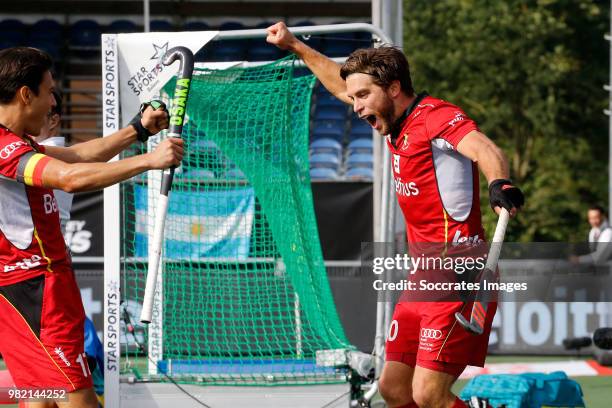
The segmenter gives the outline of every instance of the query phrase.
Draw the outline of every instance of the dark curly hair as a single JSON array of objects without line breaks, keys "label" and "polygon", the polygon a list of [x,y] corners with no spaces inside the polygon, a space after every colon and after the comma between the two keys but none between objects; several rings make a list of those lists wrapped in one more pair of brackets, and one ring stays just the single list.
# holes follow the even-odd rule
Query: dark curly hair
[{"label": "dark curly hair", "polygon": [[400,83],[402,91],[408,96],[413,96],[414,92],[408,62],[404,54],[399,48],[391,46],[384,46],[377,48],[359,49],[350,54],[347,59],[341,67],[340,76],[345,80],[350,75],[356,73],[361,73],[371,75],[374,79],[374,83],[386,89],[390,86],[393,81],[398,80]]}]

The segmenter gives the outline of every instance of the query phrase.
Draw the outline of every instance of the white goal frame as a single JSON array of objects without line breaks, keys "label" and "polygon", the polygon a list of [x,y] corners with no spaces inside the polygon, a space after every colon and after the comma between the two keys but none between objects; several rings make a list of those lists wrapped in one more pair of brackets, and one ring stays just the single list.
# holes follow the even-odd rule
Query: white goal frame
[{"label": "white goal frame", "polygon": [[[117,184],[104,189],[104,353],[105,407],[110,408],[117,408],[121,407],[120,348],[120,328],[121,242],[120,223],[121,219],[120,188]],[[102,34],[102,88],[103,110],[103,135],[107,136],[121,128],[120,117],[119,54],[117,42],[117,34]],[[393,192],[391,188],[390,155],[380,139],[375,139],[374,160],[374,185],[382,188],[380,212],[374,215],[374,223],[380,225],[379,233],[375,240],[382,242],[392,242],[393,234]],[[360,23],[296,27],[290,27],[291,32],[297,35],[311,35],[361,31],[372,34],[379,43],[391,43],[390,39],[381,29],[370,24]],[[381,291],[378,296],[375,348],[376,362],[382,361],[384,343],[385,321],[390,319],[391,308],[385,293]],[[212,41],[265,38],[268,33],[263,29],[246,30],[218,31]],[[161,355],[161,349],[156,349],[156,344],[149,344],[149,352]],[[377,373],[382,368],[377,364]],[[164,340],[160,338],[161,348]],[[117,155],[112,161],[119,160]]]}]

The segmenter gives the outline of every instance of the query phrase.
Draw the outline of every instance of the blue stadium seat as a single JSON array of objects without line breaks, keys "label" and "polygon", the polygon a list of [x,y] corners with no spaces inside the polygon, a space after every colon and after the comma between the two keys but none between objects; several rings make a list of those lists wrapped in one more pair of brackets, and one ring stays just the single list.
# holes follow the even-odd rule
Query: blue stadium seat
[{"label": "blue stadium seat", "polygon": [[[286,52],[281,50],[274,46],[266,42],[265,38],[256,39],[250,40],[248,47],[247,57],[249,61],[272,61],[281,58],[286,55]],[[264,21],[255,25],[253,28],[260,29],[264,29],[276,23],[274,22]]]},{"label": "blue stadium seat", "polygon": [[340,165],[340,161],[337,155],[326,153],[320,153],[314,154],[310,157],[310,167],[313,168],[321,167],[333,169],[337,171]]},{"label": "blue stadium seat", "polygon": [[219,27],[219,30],[225,31],[234,30],[241,30],[245,29],[244,25],[241,23],[237,21],[225,21],[227,22],[223,22]]},{"label": "blue stadium seat", "polygon": [[342,154],[342,145],[336,140],[328,138],[322,138],[313,141],[310,145],[310,154],[326,153],[333,154],[340,158]]},{"label": "blue stadium seat", "polygon": [[61,43],[43,39],[34,39],[29,41],[28,46],[40,49],[48,53],[54,61],[58,61],[61,57],[61,48],[60,50]]},{"label": "blue stadium seat", "polygon": [[317,107],[326,107],[331,106],[338,107],[342,107],[347,110],[348,105],[341,101],[341,100],[330,94],[317,94],[316,99],[316,103]]},{"label": "blue stadium seat", "polygon": [[11,39],[2,38],[0,34],[0,49],[10,48],[13,47],[23,45],[19,42],[15,41]]},{"label": "blue stadium seat", "polygon": [[356,154],[352,154],[348,156],[346,161],[347,169],[358,167],[362,167],[373,168],[373,154],[358,153]]},{"label": "blue stadium seat", "polygon": [[19,20],[15,19],[7,19],[0,22],[0,38],[8,42],[13,43],[17,45],[22,45],[26,41],[27,33],[27,28],[25,24]]},{"label": "blue stadium seat", "polygon": [[316,95],[316,105],[335,106],[342,106],[346,107],[347,105],[327,91],[322,85],[319,85],[315,95]]},{"label": "blue stadium seat", "polygon": [[70,39],[71,45],[79,47],[99,47],[101,43],[101,30],[99,25],[96,21],[90,20],[80,20],[71,25],[70,30]]},{"label": "blue stadium seat", "polygon": [[372,36],[370,33],[366,32],[357,32],[355,36],[355,37],[359,42],[358,41],[359,48],[368,48],[372,46]]},{"label": "blue stadium seat", "polygon": [[[336,33],[327,35],[336,39],[340,39],[345,40],[345,43],[352,44],[355,49],[360,48],[366,48],[371,47],[372,43],[372,37],[370,33],[361,31],[350,31],[352,32]],[[332,24],[344,24],[347,22],[336,22]]]},{"label": "blue stadium seat", "polygon": [[312,26],[316,26],[317,24],[309,20],[303,20],[293,24],[288,25],[291,27],[295,27]]},{"label": "blue stadium seat", "polygon": [[353,52],[358,47],[357,43],[352,41],[350,42],[340,42],[328,41],[325,46],[323,53],[328,56],[333,58],[334,57],[343,57],[347,56]]},{"label": "blue stadium seat", "polygon": [[347,109],[346,105],[340,105],[342,106],[334,105],[322,106],[317,103],[315,114],[315,120],[346,120],[347,116]]},{"label": "blue stadium seat", "polygon": [[373,130],[369,124],[363,120],[359,119],[355,119],[351,121],[351,128],[349,134],[349,140],[355,140],[363,138],[371,138]]},{"label": "blue stadium seat", "polygon": [[120,19],[114,21],[108,26],[106,31],[109,33],[133,33],[139,31],[136,25],[132,21]]},{"label": "blue stadium seat", "polygon": [[220,47],[220,42],[216,41],[211,41],[198,50],[194,56],[196,62],[206,62],[215,61],[217,51]]},{"label": "blue stadium seat", "polygon": [[344,138],[345,132],[345,121],[337,120],[320,120],[314,122],[314,125],[312,131],[313,140],[321,138],[330,138],[342,143]]},{"label": "blue stadium seat", "polygon": [[190,21],[192,22],[185,23],[183,27],[184,32],[185,31],[206,31],[210,30],[210,26],[207,24],[201,21]]},{"label": "blue stadium seat", "polygon": [[372,181],[374,177],[373,170],[374,169],[365,167],[356,167],[348,169],[345,175],[347,179]]},{"label": "blue stadium seat", "polygon": [[30,29],[29,40],[30,43],[37,41],[43,40],[56,43],[57,47],[61,47],[63,40],[63,26],[58,22],[54,20],[48,19],[42,19],[33,24]]},{"label": "blue stadium seat", "polygon": [[316,167],[318,168],[312,168],[310,171],[310,176],[312,180],[334,180],[338,178],[338,173],[334,169],[328,168]]},{"label": "blue stadium seat", "polygon": [[276,47],[270,44],[265,44],[258,42],[253,44],[252,44],[247,53],[249,61],[273,61],[282,57],[283,55],[282,51]]},{"label": "blue stadium seat", "polygon": [[213,61],[241,61],[245,59],[245,50],[239,43],[226,41],[221,41],[215,46],[212,54]]},{"label": "blue stadium seat", "polygon": [[[323,37],[320,35],[315,35],[313,36],[299,36],[299,39],[305,42],[308,46],[322,52],[324,46],[323,41]],[[305,20],[299,22],[295,24],[291,24],[292,27],[312,26],[316,26],[317,24],[311,21]]]},{"label": "blue stadium seat", "polygon": [[[353,41],[357,39],[357,35],[360,33],[356,31],[348,31],[346,32],[342,32],[330,34],[327,35],[328,39],[331,39],[331,41],[338,40],[346,40],[346,42],[350,41],[355,42]],[[333,24],[344,24],[351,23],[353,22],[341,21],[337,21],[335,22],[330,23]]]},{"label": "blue stadium seat", "polygon": [[305,76],[313,74],[312,73],[308,68],[304,67],[295,67],[294,70],[294,77],[300,77]]},{"label": "blue stadium seat", "polygon": [[272,25],[273,25],[277,22],[266,21],[262,21],[254,26],[254,28],[261,29],[265,29]]},{"label": "blue stadium seat", "polygon": [[373,143],[372,138],[370,133],[369,138],[361,138],[350,141],[347,147],[347,154],[349,155],[363,153],[369,154],[373,154]]},{"label": "blue stadium seat", "polygon": [[169,21],[156,19],[157,20],[154,20],[150,21],[150,31],[155,32],[171,32],[176,31],[174,27]]}]

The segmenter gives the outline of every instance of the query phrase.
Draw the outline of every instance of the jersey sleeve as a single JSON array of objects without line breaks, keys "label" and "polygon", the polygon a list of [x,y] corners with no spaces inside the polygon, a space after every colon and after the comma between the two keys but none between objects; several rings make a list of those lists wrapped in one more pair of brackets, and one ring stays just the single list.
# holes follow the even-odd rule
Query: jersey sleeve
[{"label": "jersey sleeve", "polygon": [[439,138],[446,140],[456,149],[458,143],[470,132],[478,129],[476,123],[470,118],[458,107],[448,103],[444,103],[431,110],[428,114],[426,122],[426,127],[429,139],[431,140]]},{"label": "jersey sleeve", "polygon": [[42,186],[42,172],[51,159],[51,158],[34,150],[27,142],[20,140],[12,140],[7,137],[8,141],[4,142],[0,144],[0,174],[6,178],[12,179],[30,186]]}]

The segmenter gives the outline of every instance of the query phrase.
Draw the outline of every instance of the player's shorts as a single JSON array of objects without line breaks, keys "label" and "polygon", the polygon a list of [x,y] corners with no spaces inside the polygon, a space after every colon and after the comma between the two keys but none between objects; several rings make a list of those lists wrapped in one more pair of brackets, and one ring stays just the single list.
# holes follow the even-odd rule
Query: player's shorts
[{"label": "player's shorts", "polygon": [[81,389],[92,387],[92,381],[84,349],[84,311],[80,294],[72,269],[66,266],[54,268],[52,273],[47,271],[42,275],[14,284],[0,287],[0,352],[15,383],[18,388],[61,388],[70,392]]},{"label": "player's shorts", "polygon": [[456,320],[454,314],[459,311],[469,320],[472,306],[471,302],[465,304],[461,302],[406,302],[396,304],[386,343],[386,361],[398,361],[414,367],[415,365],[437,371],[444,372],[458,377],[467,365],[478,366],[483,366],[486,358],[489,336],[493,319],[496,309],[496,303],[490,303],[487,312],[483,334],[476,336],[467,332]]}]

